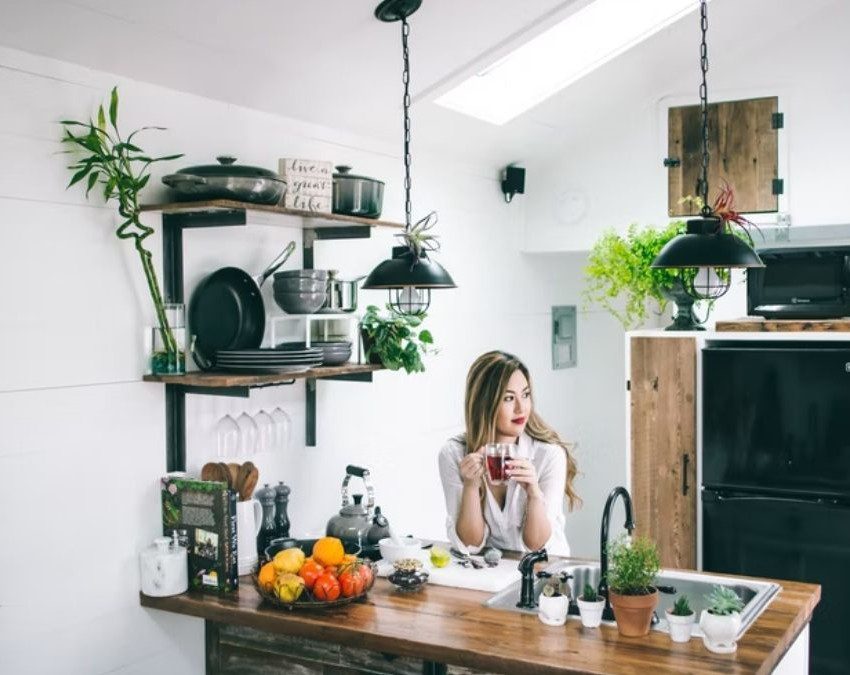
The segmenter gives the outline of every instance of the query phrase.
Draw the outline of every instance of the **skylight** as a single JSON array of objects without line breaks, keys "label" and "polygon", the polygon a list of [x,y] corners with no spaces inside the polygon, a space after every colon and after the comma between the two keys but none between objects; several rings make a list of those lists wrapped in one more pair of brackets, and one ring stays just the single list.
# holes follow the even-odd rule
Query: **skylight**
[{"label": "skylight", "polygon": [[698,0],[595,0],[436,99],[437,104],[497,125],[506,123],[697,8]]}]

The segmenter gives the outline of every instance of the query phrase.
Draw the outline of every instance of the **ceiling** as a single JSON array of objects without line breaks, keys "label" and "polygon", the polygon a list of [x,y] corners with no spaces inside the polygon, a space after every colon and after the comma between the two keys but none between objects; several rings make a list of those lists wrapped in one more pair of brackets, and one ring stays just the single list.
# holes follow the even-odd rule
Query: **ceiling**
[{"label": "ceiling", "polygon": [[[0,0],[3,19],[0,23],[0,44],[212,98],[390,141],[401,137],[401,56],[399,24],[384,24],[373,17],[374,2],[365,0],[89,0]],[[536,34],[588,0],[424,0],[421,9],[410,18],[411,84],[415,143],[449,151],[458,147],[482,158],[504,161],[534,157],[547,152],[570,131],[619,109],[633,95],[658,89],[661,81],[697,69],[697,60],[670,57],[697,51],[697,14],[689,15],[508,124],[497,128],[432,104],[437,92],[480,67],[518,41]],[[821,6],[841,0],[784,3],[780,13],[774,0],[711,0],[709,26],[725,26],[709,32],[710,50],[727,56],[741,45],[773,38]]]}]

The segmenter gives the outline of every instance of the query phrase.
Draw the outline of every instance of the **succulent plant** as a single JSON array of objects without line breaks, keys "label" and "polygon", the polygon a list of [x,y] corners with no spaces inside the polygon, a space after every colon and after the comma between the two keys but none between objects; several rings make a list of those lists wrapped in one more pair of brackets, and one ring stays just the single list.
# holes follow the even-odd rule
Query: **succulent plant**
[{"label": "succulent plant", "polygon": [[707,609],[709,613],[720,616],[728,616],[743,609],[743,603],[740,597],[731,588],[722,586],[715,586],[712,592],[704,597],[708,604]]},{"label": "succulent plant", "polygon": [[596,602],[602,599],[597,593],[596,589],[590,584],[585,584],[582,595],[581,600],[588,602]]},{"label": "succulent plant", "polygon": [[680,595],[676,600],[672,609],[671,614],[678,616],[688,616],[694,613],[693,612],[689,604],[688,596],[684,595]]}]

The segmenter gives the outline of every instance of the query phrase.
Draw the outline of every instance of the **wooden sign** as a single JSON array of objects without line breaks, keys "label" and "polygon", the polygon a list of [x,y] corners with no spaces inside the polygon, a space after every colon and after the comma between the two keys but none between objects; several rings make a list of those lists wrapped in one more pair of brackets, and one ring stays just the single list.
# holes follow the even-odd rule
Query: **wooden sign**
[{"label": "wooden sign", "polygon": [[281,205],[287,208],[309,211],[330,213],[332,208],[333,166],[332,162],[303,159],[280,158],[279,163],[279,172],[281,176],[287,183],[286,191]]}]

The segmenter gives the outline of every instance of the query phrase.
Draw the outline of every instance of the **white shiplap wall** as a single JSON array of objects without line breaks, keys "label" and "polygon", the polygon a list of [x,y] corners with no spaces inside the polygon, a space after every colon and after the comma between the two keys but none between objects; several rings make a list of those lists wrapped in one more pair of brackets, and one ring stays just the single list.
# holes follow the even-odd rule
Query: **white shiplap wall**
[{"label": "white shiplap wall", "polygon": [[[402,213],[401,164],[397,147],[7,49],[0,51],[0,289],[0,474],[8,478],[0,499],[4,535],[0,553],[0,673],[187,673],[203,671],[203,630],[200,621],[141,609],[138,605],[137,553],[160,528],[156,481],[165,469],[163,391],[156,385],[140,383],[142,328],[152,317],[144,280],[132,250],[114,237],[115,213],[95,200],[86,202],[80,189],[63,190],[69,176],[59,151],[57,119],[86,117],[116,83],[121,87],[121,125],[126,131],[149,123],[169,127],[139,140],[151,153],[185,152],[181,165],[210,162],[216,154],[232,153],[245,163],[275,167],[280,156],[314,157],[353,165],[357,172],[387,179],[385,218],[398,219]],[[219,416],[281,405],[293,417],[294,433],[289,450],[256,457],[264,481],[286,480],[292,487],[291,517],[295,534],[318,533],[338,506],[339,483],[348,462],[371,468],[380,505],[399,530],[426,536],[442,535],[444,510],[435,462],[437,449],[462,423],[463,380],[470,361],[486,349],[503,348],[523,356],[533,371],[540,410],[564,435],[580,442],[586,510],[568,518],[568,533],[577,554],[594,554],[599,508],[609,486],[622,480],[622,393],[622,351],[621,332],[606,315],[580,314],[579,369],[552,372],[549,349],[551,304],[578,304],[582,255],[529,257],[520,254],[523,199],[507,207],[498,189],[498,167],[467,166],[461,157],[431,157],[414,147],[414,210],[438,209],[444,252],[439,255],[460,288],[436,295],[429,324],[442,350],[420,377],[380,372],[372,384],[319,382],[317,448],[304,448],[304,385],[259,390],[246,399],[188,397],[189,470],[197,470],[213,453],[211,430]],[[206,272],[234,264],[255,273],[291,238],[301,241],[298,227],[255,225],[186,233],[186,296]],[[393,238],[385,232],[369,240],[317,243],[316,266],[339,268],[343,275],[363,274],[388,253]],[[164,196],[155,176],[147,201]],[[383,301],[382,294],[364,291],[362,303]],[[150,246],[158,257],[161,243],[155,236]]]}]

